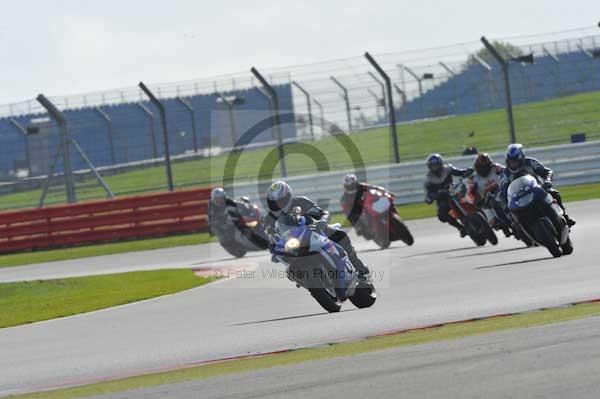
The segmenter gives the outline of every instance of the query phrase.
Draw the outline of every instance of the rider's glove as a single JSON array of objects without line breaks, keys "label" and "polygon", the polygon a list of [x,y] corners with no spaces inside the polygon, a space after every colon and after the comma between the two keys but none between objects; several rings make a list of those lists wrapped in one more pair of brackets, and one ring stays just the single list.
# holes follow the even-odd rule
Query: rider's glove
[{"label": "rider's glove", "polygon": [[553,186],[552,182],[548,181],[546,181],[542,184],[542,188],[546,191],[552,190]]},{"label": "rider's glove", "polygon": [[322,220],[320,220],[314,223],[315,229],[321,232],[326,232],[327,230],[328,225],[326,221]]}]

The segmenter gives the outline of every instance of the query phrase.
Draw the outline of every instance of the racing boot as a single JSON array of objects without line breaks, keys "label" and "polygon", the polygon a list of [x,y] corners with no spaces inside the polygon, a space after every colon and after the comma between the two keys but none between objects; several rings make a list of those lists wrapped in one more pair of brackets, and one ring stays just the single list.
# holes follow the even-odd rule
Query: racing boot
[{"label": "racing boot", "polygon": [[351,261],[358,273],[359,279],[363,282],[370,282],[370,271],[368,267],[357,257],[356,251],[352,250],[348,255],[349,260]]},{"label": "racing boot", "polygon": [[467,236],[466,228],[454,218],[450,218],[448,221],[448,223],[454,227],[459,231],[461,238],[463,238]]},{"label": "racing boot", "polygon": [[565,213],[564,216],[565,219],[569,228],[574,226],[576,223],[576,221],[569,216],[569,215]]}]

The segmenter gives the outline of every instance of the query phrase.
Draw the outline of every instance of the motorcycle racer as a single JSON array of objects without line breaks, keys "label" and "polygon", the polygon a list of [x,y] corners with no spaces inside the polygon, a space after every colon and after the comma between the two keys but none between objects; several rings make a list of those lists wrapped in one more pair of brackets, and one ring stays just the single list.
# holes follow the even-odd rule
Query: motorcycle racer
[{"label": "motorcycle racer", "polygon": [[478,206],[483,210],[490,222],[497,216],[504,232],[507,237],[511,234],[509,226],[512,224],[510,220],[506,215],[507,213],[502,201],[496,200],[499,194],[501,181],[504,170],[504,166],[494,162],[488,153],[479,153],[474,163],[474,172],[467,180],[467,188],[469,194],[476,198]]},{"label": "motorcycle racer", "polygon": [[437,204],[437,213],[439,220],[443,223],[447,223],[459,230],[461,237],[466,237],[466,232],[464,226],[450,215],[450,206],[448,200],[448,192],[451,185],[453,177],[467,177],[474,171],[471,169],[459,169],[450,164],[445,164],[440,154],[431,154],[426,161],[428,169],[424,185],[425,193],[425,203],[432,204],[435,200]]},{"label": "motorcycle racer", "polygon": [[552,170],[544,166],[539,160],[526,156],[523,145],[518,144],[510,144],[507,149],[505,156],[506,162],[506,168],[502,174],[501,191],[503,201],[507,202],[507,191],[510,184],[516,179],[525,175],[530,175],[534,177],[541,183],[543,188],[556,200],[558,204],[565,212],[565,218],[570,228],[577,223],[567,215],[561,196],[559,191],[553,188],[553,183],[552,179],[554,174]]},{"label": "motorcycle racer", "polygon": [[300,215],[304,216],[307,220],[307,224],[311,224],[318,230],[327,235],[327,237],[340,245],[347,254],[349,259],[356,269],[361,279],[367,280],[369,275],[369,269],[358,257],[347,234],[343,231],[332,227],[328,224],[329,213],[321,208],[309,198],[302,196],[294,196],[291,188],[285,181],[276,181],[269,188],[267,194],[267,203],[269,211],[265,218],[264,223],[267,229],[267,233],[271,235],[274,230],[276,221],[283,216],[289,214],[295,209],[300,208]]},{"label": "motorcycle racer", "polygon": [[365,193],[372,189],[373,189],[383,192],[388,192],[383,187],[377,186],[362,182],[358,182],[356,175],[352,174],[347,174],[343,179],[344,192],[340,200],[342,208],[346,214],[347,219],[356,230],[359,235],[361,234],[361,226],[358,222],[362,213]]}]

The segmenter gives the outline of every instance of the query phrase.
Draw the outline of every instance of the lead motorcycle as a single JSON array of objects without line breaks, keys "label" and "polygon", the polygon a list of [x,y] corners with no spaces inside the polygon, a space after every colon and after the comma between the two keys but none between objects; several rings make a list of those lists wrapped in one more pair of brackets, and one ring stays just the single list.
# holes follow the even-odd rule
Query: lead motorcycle
[{"label": "lead motorcycle", "polygon": [[228,211],[228,217],[226,222],[219,224],[213,228],[223,248],[232,255],[238,258],[245,256],[248,251],[260,251],[268,249],[268,241],[262,219],[262,213],[257,205],[250,202],[247,198],[243,197],[236,208]]},{"label": "lead motorcycle", "polygon": [[518,178],[509,185],[507,193],[509,210],[525,235],[534,243],[547,248],[554,258],[571,254],[574,249],[570,236],[570,229],[564,217],[564,212],[553,197],[545,190],[534,177],[527,175]]},{"label": "lead motorcycle", "polygon": [[[366,308],[372,306],[375,302],[377,297],[374,285],[370,282],[366,282],[359,279],[358,274],[343,248],[312,225],[308,225],[305,217],[299,215],[299,209],[293,213],[283,216],[276,222],[273,237],[275,243],[273,251],[275,260],[285,265],[288,278],[299,286],[307,289],[316,301],[326,310],[331,313],[340,311],[343,302],[348,298],[357,308]],[[333,226],[339,228],[339,224]]]},{"label": "lead motorcycle", "polygon": [[[374,241],[380,248],[384,249],[390,246],[391,242],[400,240],[410,246],[414,244],[414,239],[411,233],[399,215],[394,205],[394,195],[384,190],[379,190],[371,188],[366,192],[363,202],[363,213],[358,221],[357,234],[362,235],[365,239]],[[343,209],[346,214],[350,214],[349,204],[343,204]]]}]

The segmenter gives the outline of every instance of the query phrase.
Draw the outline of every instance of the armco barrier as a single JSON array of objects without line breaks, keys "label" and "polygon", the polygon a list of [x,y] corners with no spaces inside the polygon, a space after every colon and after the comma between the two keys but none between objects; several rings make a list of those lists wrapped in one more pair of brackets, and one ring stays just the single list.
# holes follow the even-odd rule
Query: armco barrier
[{"label": "armco barrier", "polygon": [[[528,155],[538,158],[555,171],[555,181],[559,187],[578,184],[600,182],[600,141],[532,148],[527,151]],[[369,182],[375,184],[382,185],[398,195],[395,201],[399,204],[406,204],[422,202],[424,198],[423,184],[426,171],[425,161],[366,167],[366,174]],[[314,176],[294,176],[287,179],[297,195],[305,195],[311,198],[321,200],[320,204],[325,207],[331,212],[341,212],[339,201],[342,191],[342,177],[351,170],[323,173],[319,173],[318,178]],[[247,196],[253,200],[265,194],[258,192],[258,183],[236,185],[230,194],[234,196]],[[446,161],[460,167],[472,166],[475,156],[449,157]],[[504,153],[491,153],[496,162],[504,163]]]},{"label": "armco barrier", "polygon": [[210,189],[195,189],[98,201],[69,205],[54,206],[38,209],[0,213],[0,253],[38,249],[70,246],[82,244],[125,239],[133,239],[172,234],[199,231],[206,228],[206,217],[210,195]]}]

